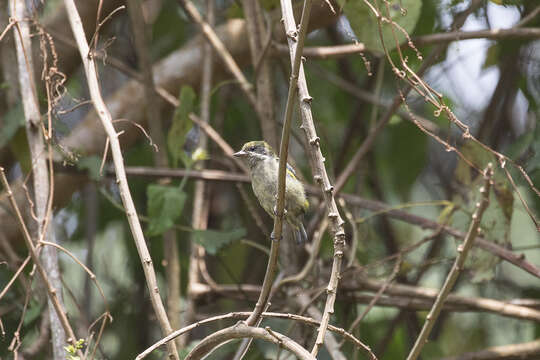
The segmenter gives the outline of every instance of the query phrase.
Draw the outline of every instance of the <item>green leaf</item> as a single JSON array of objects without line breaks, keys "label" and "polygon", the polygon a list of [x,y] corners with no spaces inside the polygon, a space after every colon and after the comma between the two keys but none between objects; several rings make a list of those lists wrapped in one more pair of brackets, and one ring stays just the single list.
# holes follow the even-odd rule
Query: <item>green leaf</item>
[{"label": "green leaf", "polygon": [[92,180],[96,181],[100,180],[101,176],[100,171],[101,163],[101,159],[96,156],[87,156],[89,157],[84,157],[78,160],[77,165],[78,170],[87,170],[89,175]]},{"label": "green leaf", "polygon": [[167,140],[168,148],[172,158],[172,167],[178,167],[178,160],[181,159],[186,163],[188,159],[185,154],[183,147],[185,143],[187,134],[192,127],[192,122],[189,118],[189,114],[194,110],[195,106],[196,95],[193,89],[188,86],[183,86],[180,91],[179,100],[180,104],[176,109],[173,118],[172,124],[169,130]]},{"label": "green leaf", "polygon": [[147,232],[148,236],[155,236],[163,233],[172,227],[180,216],[184,206],[187,195],[175,186],[169,186],[152,184],[147,187],[149,226]]},{"label": "green leaf", "polygon": [[243,228],[240,228],[232,230],[225,231],[207,230],[193,230],[193,239],[199,244],[204,247],[207,252],[212,255],[215,255],[221,248],[230,243],[245,237],[247,231]]},{"label": "green leaf", "polygon": [[381,140],[376,147],[376,162],[377,170],[382,179],[386,189],[395,191],[406,198],[411,188],[425,166],[427,154],[427,147],[428,141],[426,136],[414,125],[409,122],[402,121],[388,126],[387,131],[382,135]]},{"label": "green leaf", "polygon": [[[343,11],[347,18],[356,36],[360,42],[364,43],[367,49],[380,52],[384,51],[381,41],[377,19],[373,11],[363,1],[357,0],[339,0],[338,3],[343,7]],[[391,19],[398,24],[409,34],[413,31],[419,18],[422,6],[422,1],[416,0],[405,0],[397,1],[393,0],[389,6]],[[396,43],[393,33],[395,33],[398,43],[402,43],[406,38],[402,31],[392,24],[384,22],[382,25],[382,36],[387,50],[391,50],[396,47]],[[384,2],[380,0],[375,0],[381,13],[385,17],[389,17]],[[401,9],[404,9],[403,14]],[[394,26],[394,31],[391,30]]]}]

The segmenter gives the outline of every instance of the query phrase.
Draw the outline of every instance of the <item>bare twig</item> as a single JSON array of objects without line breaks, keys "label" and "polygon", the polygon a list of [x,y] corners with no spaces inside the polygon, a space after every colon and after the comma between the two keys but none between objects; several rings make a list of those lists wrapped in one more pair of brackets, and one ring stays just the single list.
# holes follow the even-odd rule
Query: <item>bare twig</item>
[{"label": "bare twig", "polygon": [[[190,177],[213,181],[220,181],[249,182],[249,176],[240,174],[208,169],[203,171],[188,170],[180,169],[167,169],[140,167],[127,167],[126,172],[131,175],[141,176]],[[382,202],[363,198],[352,194],[341,194],[348,204],[379,213],[383,213],[392,218],[411,224],[419,226],[424,229],[430,229],[437,230],[442,225],[436,221],[419,216],[388,205]],[[540,268],[528,261],[524,255],[515,253],[482,237],[478,237],[475,242],[475,245],[491,253],[516,266],[536,277],[540,277]],[[465,233],[444,224],[441,231],[461,240],[465,237]],[[320,191],[313,186],[306,185],[307,192],[313,195],[320,195]],[[220,142],[225,152],[231,148],[225,143]],[[219,139],[223,140],[217,133],[212,132],[213,136],[212,139]],[[206,130],[212,129],[207,126]]]},{"label": "bare twig", "polygon": [[328,219],[323,219],[319,225],[318,229],[314,232],[313,237],[311,244],[310,255],[308,259],[305,263],[303,267],[297,274],[291,275],[285,278],[279,282],[276,286],[277,289],[284,285],[289,283],[298,282],[304,279],[309,273],[313,267],[318,256],[323,236],[328,226]]},{"label": "bare twig", "polygon": [[267,327],[265,329],[252,327],[243,322],[239,322],[235,325],[216,332],[207,337],[204,342],[204,346],[197,345],[192,352],[186,356],[185,360],[200,359],[204,354],[208,354],[220,344],[232,339],[245,338],[253,338],[262,340],[276,344],[284,348],[292,353],[302,360],[315,360],[315,358],[305,349],[293,340],[272,330]]},{"label": "bare twig", "polygon": [[477,235],[480,229],[480,225],[483,214],[489,203],[489,195],[493,172],[492,166],[490,163],[484,172],[484,184],[480,189],[481,199],[476,205],[476,210],[472,216],[472,220],[468,231],[463,243],[458,246],[456,259],[427,317],[423,327],[416,341],[406,360],[414,360],[418,358],[424,345],[425,344],[445,301],[452,289],[462,269],[469,250],[472,246]]},{"label": "bare twig", "polygon": [[[77,9],[73,0],[65,0],[64,3],[69,16],[69,21],[78,46],[84,67],[92,100],[109,140],[120,193],[126,212],[131,231],[142,263],[151,300],[163,334],[169,334],[172,330],[160,296],[155,273],[150,255],[148,250],[137,214],[130,192],[124,168],[122,155],[117,133],[112,123],[112,117],[102,98],[97,77],[96,65],[93,59],[90,55],[90,50],[88,45]],[[174,359],[178,358],[175,343],[169,343],[169,356]]]},{"label": "bare twig", "polygon": [[[235,312],[222,315],[211,317],[190,325],[178,330],[166,337],[160,340],[147,349],[136,357],[136,360],[140,360],[146,357],[154,350],[177,337],[183,334],[208,323],[229,319],[245,319],[252,313],[246,312]],[[317,320],[307,317],[294,314],[290,314],[270,312],[264,312],[261,314],[263,318],[269,317],[274,318],[288,319],[298,321],[314,327],[321,325]],[[365,350],[369,353],[370,351],[368,347],[351,334],[346,332],[344,329],[329,325],[328,328],[331,331],[339,334],[355,344],[356,346]],[[376,359],[376,357],[370,354],[372,359]]]},{"label": "bare twig", "polygon": [[[360,43],[354,44],[336,45],[330,46],[308,47],[304,47],[303,55],[308,58],[320,59],[335,58],[343,57],[344,56],[358,54],[366,50],[364,44]],[[285,44],[279,44],[277,43],[273,45],[280,54],[289,54],[289,47]]]},{"label": "bare twig", "polygon": [[431,44],[482,38],[495,40],[513,38],[525,39],[529,38],[533,39],[540,38],[540,28],[519,28],[504,29],[496,29],[472,31],[458,31],[434,34],[424,35],[413,38],[412,41],[417,45],[426,45]]},{"label": "bare twig", "polygon": [[[334,189],[330,182],[324,166],[324,159],[320,150],[320,143],[319,138],[316,133],[311,110],[311,98],[309,94],[302,64],[300,64],[298,84],[298,97],[302,119],[302,128],[304,131],[310,154],[312,170],[315,180],[320,186],[324,196],[334,238],[334,259],[330,278],[327,289],[328,294],[323,315],[314,346],[311,353],[316,356],[323,342],[326,329],[328,325],[330,316],[334,311],[334,305],[345,244],[345,233],[342,226],[344,222],[340,216],[334,197]],[[293,14],[291,2],[283,0],[281,2],[285,28],[287,35],[296,32],[296,25]],[[288,38],[288,43],[290,48],[291,62],[297,54],[298,50],[297,45],[292,38]]]},{"label": "bare twig", "polygon": [[235,61],[232,56],[223,43],[219,38],[214,30],[202,17],[193,3],[189,0],[178,0],[178,2],[185,11],[188,16],[200,27],[202,32],[212,46],[227,68],[234,76],[253,108],[257,110],[257,101],[253,91],[253,86],[248,81]]},{"label": "bare twig", "polygon": [[[444,306],[448,305],[448,309],[452,311],[470,311],[487,312],[513,318],[530,320],[536,322],[540,322],[540,311],[532,308],[517,304],[513,301],[501,301],[487,298],[464,296],[449,294]],[[431,307],[440,292],[436,289],[400,284],[391,284],[386,287],[385,292],[389,298],[381,298],[379,305],[388,306],[407,307],[418,310],[424,310],[427,306]],[[385,286],[384,282],[379,281],[367,278],[364,274],[354,272],[344,278],[344,287],[343,291],[347,292],[356,290],[378,292]],[[371,296],[356,297],[360,301],[369,301]],[[428,299],[428,303],[422,302]]]},{"label": "bare twig", "polygon": [[23,262],[19,267],[12,277],[4,287],[0,293],[0,301],[22,272],[31,259],[31,256],[27,256],[25,260]]},{"label": "bare twig", "polygon": [[[147,121],[150,131],[151,139],[157,146],[158,151],[152,152],[153,156],[154,164],[161,167],[166,167],[168,163],[165,138],[160,113],[160,103],[156,93],[153,78],[152,66],[148,44],[149,38],[148,34],[149,28],[145,22],[140,0],[128,0],[128,11],[131,21],[135,44],[135,48],[139,62],[139,67],[143,76]],[[163,234],[164,248],[165,272],[167,283],[167,307],[172,329],[180,328],[181,324],[181,287],[180,280],[181,272],[180,262],[176,231],[173,229],[169,229]],[[177,343],[178,348],[182,345],[179,341]]]},{"label": "bare twig", "polygon": [[[273,229],[273,236],[270,257],[264,279],[261,293],[254,310],[252,314],[246,321],[249,326],[255,324],[266,305],[270,292],[275,273],[280,240],[282,236],[282,225],[284,213],[285,199],[285,185],[290,129],[292,119],[293,103],[296,94],[298,78],[301,66],[301,62],[302,50],[310,16],[312,0],[305,0],[303,8],[300,27],[297,34],[296,25],[293,32],[286,28],[287,35],[296,41],[295,53],[291,57],[292,69],[284,118],[279,155],[278,184],[276,206],[276,211]],[[292,14],[292,5],[288,3],[291,8]],[[284,6],[282,1],[282,12]]]},{"label": "bare twig", "polygon": [[[43,266],[42,265],[35,247],[18,206],[14,198],[9,184],[5,175],[4,169],[0,166],[0,180],[6,191],[10,202],[16,216],[19,228],[22,233],[31,257],[46,287],[49,298],[51,301],[64,330],[68,334],[67,342],[75,345],[77,339],[70,325],[65,311],[59,301],[57,292],[53,287]],[[78,355],[82,356],[82,352],[78,351]]]},{"label": "bare twig", "polygon": [[[199,269],[206,269],[205,256],[205,248],[193,241],[191,241],[190,257],[189,262],[187,292],[188,294],[184,324],[190,324],[195,318],[196,312],[194,295],[195,289],[201,284]],[[203,70],[201,81],[201,122],[210,123],[211,107],[211,92],[213,77],[213,55],[212,46],[207,42],[204,46]],[[195,183],[192,217],[192,225],[194,229],[206,230],[208,223],[208,216],[210,207],[209,186],[202,180],[197,180]],[[215,23],[215,4],[213,0],[206,0],[206,19],[209,25],[213,27]],[[206,134],[200,130],[199,137],[199,148],[206,153],[208,140]],[[196,170],[204,171],[205,161],[199,161],[194,166]],[[215,284],[206,270],[205,275],[208,274],[209,284]]]},{"label": "bare twig", "polygon": [[[204,43],[200,38],[196,37],[181,48],[162,60],[153,67],[155,83],[157,87],[171,91],[176,91],[181,84],[195,86],[200,83],[202,56],[202,47]],[[101,154],[106,140],[102,126],[95,126],[99,123],[96,111],[91,111],[70,133],[59,145],[64,149],[76,148],[86,155]],[[144,110],[143,91],[141,84],[134,80],[128,82],[109,97],[107,102],[111,109],[113,118],[127,117],[134,122],[142,124],[146,119]],[[225,22],[217,28],[216,32],[238,62],[241,67],[249,63],[249,57],[248,44],[245,40],[245,21],[238,19],[233,19]],[[61,175],[55,177],[55,184],[56,192],[54,202],[54,206],[61,207],[69,201],[73,192],[82,187],[85,183],[84,178],[79,176],[67,176]],[[14,240],[19,234],[17,226],[9,217],[4,208],[9,208],[5,194],[0,199],[0,203],[6,203],[7,207],[0,206],[0,227],[5,237],[10,241]],[[333,23],[337,20],[337,16],[333,16],[327,8],[315,5],[312,12],[311,30],[321,28]],[[128,146],[137,140],[137,135],[129,127],[122,137],[122,144]],[[19,180],[13,187],[18,204],[22,206],[25,201]],[[83,8],[87,5],[94,7],[93,15],[95,11],[95,2],[81,1],[78,5]],[[214,63],[217,72],[226,71],[221,63]],[[167,101],[176,106],[179,102],[173,97],[168,97]],[[109,0],[104,3],[104,8],[119,1],[120,0]],[[280,32],[275,34],[277,41],[284,39],[284,34]],[[67,46],[66,51],[72,52],[71,47]],[[321,0],[315,0],[315,4],[321,4]],[[94,15],[84,17],[83,21]],[[65,19],[61,25],[65,27]],[[177,66],[180,62],[184,66]]]},{"label": "bare twig", "polygon": [[441,360],[504,360],[527,359],[539,358],[540,354],[540,340],[535,340],[535,341],[524,343],[491,347],[479,351],[466,353],[457,356],[444,358]]},{"label": "bare twig", "polygon": [[278,145],[276,126],[272,69],[268,56],[265,56],[264,39],[272,34],[271,27],[266,29],[267,37],[265,33],[263,10],[259,1],[247,0],[243,0],[242,3],[246,21],[248,37],[252,62],[255,74],[256,91],[258,111],[262,132],[263,138],[275,149]]},{"label": "bare twig", "polygon": [[[45,146],[43,128],[37,95],[37,91],[34,76],[34,66],[29,21],[23,20],[28,14],[25,2],[15,2],[12,12],[15,19],[14,35],[17,54],[19,84],[25,117],[26,133],[30,150],[32,167],[35,210],[37,218],[37,238],[55,241],[52,230],[47,226],[52,218],[51,205],[54,185],[50,178],[47,162],[48,155],[52,157],[50,145]],[[54,248],[44,249],[41,255],[43,265],[49,277],[49,281],[57,295],[58,304],[63,307],[61,285],[57,254]],[[53,346],[54,359],[61,359],[64,355],[64,348],[66,337],[61,321],[54,310],[52,299],[48,302]],[[48,101],[49,107],[52,102]],[[41,55],[46,57],[46,53]]]}]

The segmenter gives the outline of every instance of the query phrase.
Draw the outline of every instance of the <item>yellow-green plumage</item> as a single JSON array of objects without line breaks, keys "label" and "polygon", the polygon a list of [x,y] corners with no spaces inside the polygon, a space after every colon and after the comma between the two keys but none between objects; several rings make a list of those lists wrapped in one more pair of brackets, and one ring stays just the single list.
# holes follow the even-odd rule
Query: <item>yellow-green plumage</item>
[{"label": "yellow-green plumage", "polygon": [[[270,216],[274,217],[276,203],[278,178],[279,162],[278,158],[270,146],[265,141],[254,141],[244,144],[241,151],[234,154],[244,159],[250,170],[250,174],[254,193],[261,205]],[[299,243],[307,241],[307,235],[303,223],[303,216],[308,211],[309,204],[306,198],[303,184],[297,179],[292,168],[287,164],[286,184],[285,195],[285,219],[289,225],[294,229],[293,233],[295,240]]]}]

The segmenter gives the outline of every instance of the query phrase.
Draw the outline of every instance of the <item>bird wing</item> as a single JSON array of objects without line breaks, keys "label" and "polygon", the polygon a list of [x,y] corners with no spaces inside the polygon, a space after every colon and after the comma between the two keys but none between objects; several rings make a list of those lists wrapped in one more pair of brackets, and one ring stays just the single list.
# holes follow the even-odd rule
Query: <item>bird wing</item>
[{"label": "bird wing", "polygon": [[287,173],[288,175],[294,179],[296,179],[296,173],[294,169],[291,165],[287,163],[286,165]]}]

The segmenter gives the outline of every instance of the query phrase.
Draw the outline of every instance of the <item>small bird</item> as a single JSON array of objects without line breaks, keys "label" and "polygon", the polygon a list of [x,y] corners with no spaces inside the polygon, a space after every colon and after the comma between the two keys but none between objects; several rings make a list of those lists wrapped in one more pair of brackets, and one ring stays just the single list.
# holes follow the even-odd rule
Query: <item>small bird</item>
[{"label": "small bird", "polygon": [[[252,141],[244,144],[241,150],[232,155],[236,157],[241,158],[248,167],[254,193],[261,205],[270,216],[275,217],[276,209],[278,180],[279,158],[268,143],[264,141]],[[307,234],[303,224],[303,218],[309,206],[305,193],[304,186],[296,177],[294,169],[287,163],[286,178],[285,201],[285,211],[284,216],[286,221],[293,228],[293,237],[298,244],[302,244],[307,241]]]}]

